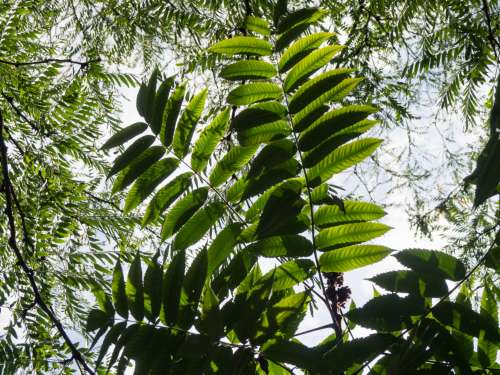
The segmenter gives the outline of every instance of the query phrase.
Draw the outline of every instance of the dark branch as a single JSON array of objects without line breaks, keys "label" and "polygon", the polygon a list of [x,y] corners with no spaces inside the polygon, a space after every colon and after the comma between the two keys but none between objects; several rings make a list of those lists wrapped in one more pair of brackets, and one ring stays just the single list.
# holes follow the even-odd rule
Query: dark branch
[{"label": "dark branch", "polygon": [[[2,112],[0,109],[0,148],[1,166],[3,178],[3,183],[4,187],[3,191],[6,201],[5,212],[8,219],[9,235],[9,244],[13,251],[17,259],[17,263],[22,269],[28,279],[34,295],[35,302],[40,308],[49,318],[53,323],[69,348],[74,358],[78,365],[83,367],[90,375],[94,373],[69,337],[61,323],[52,310],[44,301],[37,286],[33,270],[27,264],[17,243],[17,236],[13,208],[14,204],[13,197],[14,190],[9,177],[8,160],[8,153],[6,144],[3,137],[3,132],[4,126]],[[29,234],[24,233],[25,237]]]},{"label": "dark branch", "polygon": [[95,59],[86,61],[78,61],[70,59],[52,58],[49,58],[41,60],[28,62],[17,62],[0,59],[0,63],[1,63],[17,67],[34,65],[38,65],[54,63],[63,63],[79,65],[83,68],[87,67],[89,64],[101,62],[100,58]]}]

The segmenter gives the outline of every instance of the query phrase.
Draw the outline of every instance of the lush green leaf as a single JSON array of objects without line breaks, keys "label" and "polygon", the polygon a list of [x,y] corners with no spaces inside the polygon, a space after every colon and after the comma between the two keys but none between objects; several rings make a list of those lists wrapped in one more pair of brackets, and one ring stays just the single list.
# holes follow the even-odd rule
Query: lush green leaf
[{"label": "lush green leaf", "polygon": [[367,241],[375,238],[381,236],[392,228],[382,223],[375,223],[367,222],[365,223],[353,223],[340,225],[324,229],[319,232],[316,237],[316,244],[319,249],[325,251],[336,247],[340,247]]},{"label": "lush green leaf", "polygon": [[193,174],[190,172],[186,172],[177,176],[157,192],[151,200],[146,209],[142,222],[142,227],[157,220],[160,216],[182,193],[188,189],[191,184],[191,178]]},{"label": "lush green leaf", "polygon": [[227,103],[234,105],[246,105],[255,103],[260,101],[277,99],[282,96],[282,92],[281,88],[277,85],[273,83],[267,82],[255,82],[241,85],[232,90],[229,94],[227,98]]},{"label": "lush green leaf", "polygon": [[163,117],[168,100],[171,89],[174,83],[174,79],[175,78],[171,77],[162,82],[155,96],[151,121],[151,128],[154,134],[159,134],[161,130],[163,119]]},{"label": "lush green leaf", "polygon": [[465,267],[461,262],[452,256],[442,252],[420,249],[408,249],[400,252],[395,255],[398,261],[405,266],[412,269],[420,274],[425,274],[448,279],[455,281],[459,281],[465,277]]},{"label": "lush green leaf", "polygon": [[222,78],[229,80],[235,81],[242,80],[265,79],[271,78],[275,76],[277,72],[273,65],[264,61],[256,60],[242,60],[231,64],[223,68],[220,74]]},{"label": "lush green leaf", "polygon": [[147,124],[141,122],[137,122],[127,127],[122,129],[116,133],[107,141],[105,143],[101,148],[101,149],[105,150],[119,146],[125,143],[133,138],[138,135],[144,132],[147,128]]},{"label": "lush green leaf", "polygon": [[162,298],[162,307],[160,313],[160,320],[167,325],[172,325],[177,322],[179,311],[179,306],[185,270],[186,256],[185,252],[181,251],[176,253],[165,272],[163,279]]},{"label": "lush green leaf", "polygon": [[108,325],[112,324],[112,317],[110,318],[107,313],[101,310],[97,309],[92,309],[89,314],[87,320],[85,329],[89,332],[105,327]]},{"label": "lush green leaf", "polygon": [[361,267],[375,263],[386,257],[391,251],[390,249],[383,246],[373,245],[353,245],[330,251],[321,255],[319,260],[320,262],[321,269],[326,272],[346,272]]},{"label": "lush green leaf", "polygon": [[120,155],[113,161],[113,165],[108,173],[107,177],[109,178],[122,170],[135,160],[152,145],[154,141],[154,137],[150,135],[146,135],[138,139],[131,145]]},{"label": "lush green leaf", "polygon": [[[478,357],[479,361],[483,367],[489,367],[495,363],[497,358],[497,344],[486,339],[486,331],[481,331],[479,336],[478,345]],[[488,286],[485,286],[483,290],[481,301],[480,315],[485,319],[492,319],[494,327],[498,327],[498,305],[493,294]]]},{"label": "lush green leaf", "polygon": [[335,133],[359,122],[363,120],[369,115],[377,111],[377,109],[371,106],[361,105],[351,105],[334,109],[319,118],[302,133],[299,138],[298,147],[303,151],[307,151],[312,149],[318,145],[318,139],[324,140]]},{"label": "lush green leaf", "polygon": [[124,189],[132,183],[162,157],[165,153],[165,149],[161,146],[152,146],[141,154],[136,159],[132,161],[128,167],[121,172],[117,177],[112,187],[112,194]]},{"label": "lush green leaf", "polygon": [[112,286],[112,293],[113,303],[116,310],[119,315],[126,319],[128,318],[128,304],[127,297],[125,289],[125,283],[122,269],[120,261],[118,261],[115,266],[113,273]]},{"label": "lush green leaf", "polygon": [[142,321],[144,314],[144,297],[143,288],[142,273],[141,262],[139,254],[137,254],[134,259],[130,266],[129,272],[128,272],[125,290],[128,302],[128,306],[131,313],[134,318],[138,321]]},{"label": "lush green leaf", "polygon": [[245,248],[250,252],[255,253],[267,257],[282,257],[280,256],[291,257],[308,256],[312,254],[313,250],[312,243],[307,239],[298,235],[285,235],[283,236],[275,236],[266,238],[253,243]]},{"label": "lush green leaf", "polygon": [[237,36],[232,38],[221,41],[210,47],[208,51],[220,54],[224,54],[232,56],[236,54],[247,54],[262,56],[270,55],[272,51],[272,47],[267,41],[253,37],[249,36]]},{"label": "lush green leaf", "polygon": [[366,221],[379,219],[386,214],[382,208],[372,203],[346,200],[347,201],[343,201],[343,209],[336,205],[324,205],[318,208],[314,214],[314,220],[316,225],[321,228],[333,226],[341,224]]},{"label": "lush green leaf", "polygon": [[230,254],[233,250],[238,240],[238,237],[241,231],[242,227],[242,223],[232,223],[227,226],[221,231],[219,233],[208,248],[208,274],[210,275],[228,258]]},{"label": "lush green leaf", "polygon": [[410,317],[423,314],[425,311],[423,303],[419,298],[410,297],[402,298],[395,294],[390,294],[377,297],[367,302],[363,307],[352,310],[345,314],[349,319],[355,323],[364,327],[381,331],[397,331],[411,325]]},{"label": "lush green leaf", "polygon": [[249,30],[255,32],[264,36],[266,36],[270,35],[270,29],[268,24],[266,20],[262,18],[253,16],[247,16],[246,20],[245,21],[245,25],[248,31]]},{"label": "lush green leaf", "polygon": [[144,312],[149,321],[154,323],[159,316],[162,299],[162,281],[163,273],[162,268],[154,258],[147,267],[144,279]]},{"label": "lush green leaf", "polygon": [[209,181],[212,186],[217,187],[224,183],[230,177],[248,163],[258,148],[255,146],[247,147],[235,146],[228,151],[220,161],[216,164],[209,177]]},{"label": "lush green leaf", "polygon": [[[318,103],[321,104],[328,102],[328,97],[321,100],[317,100],[324,94],[337,87],[340,83],[345,81],[354,70],[355,69],[342,68],[338,68],[320,74],[304,83],[291,97],[289,103],[289,108],[291,113],[296,114],[294,117],[294,122],[299,122],[304,117],[311,112],[311,108],[316,108]],[[331,97],[335,97],[333,94]]]},{"label": "lush green leaf", "polygon": [[186,84],[184,83],[177,87],[167,102],[166,107],[163,113],[162,122],[160,133],[160,139],[163,145],[167,148],[171,144],[174,136],[175,126],[177,122],[177,119],[181,110],[182,102],[183,102],[186,90]]},{"label": "lush green leaf", "polygon": [[295,64],[312,51],[317,48],[325,41],[331,38],[333,35],[332,33],[324,32],[319,32],[302,38],[298,40],[287,49],[282,55],[279,61],[278,66],[280,72],[285,72],[294,66]]},{"label": "lush green leaf", "polygon": [[159,184],[173,172],[175,171],[179,163],[177,159],[171,158],[167,158],[158,161],[146,170],[136,181],[129,191],[125,201],[124,212],[127,213],[135,208],[150,195]]},{"label": "lush green leaf", "polygon": [[199,172],[205,169],[209,159],[213,152],[224,135],[228,126],[230,113],[228,108],[227,108],[216,116],[210,124],[203,130],[195,144],[193,150],[191,157],[191,166],[195,172]]},{"label": "lush green leaf", "polygon": [[221,217],[225,211],[224,203],[220,202],[213,202],[208,204],[195,213],[180,229],[173,242],[173,250],[177,251],[185,249],[201,240],[206,233]]},{"label": "lush green leaf", "polygon": [[204,187],[195,190],[189,193],[181,199],[177,201],[175,205],[167,212],[162,228],[161,236],[164,241],[178,231],[181,227],[203,204],[207,198],[208,194],[208,188]]},{"label": "lush green leaf", "polygon": [[356,164],[363,160],[374,152],[382,142],[382,140],[373,138],[366,138],[349,143],[338,148],[316,165],[307,171],[308,177],[311,185],[316,186],[323,182],[326,182],[333,174],[338,173]]},{"label": "lush green leaf", "polygon": [[446,282],[442,279],[426,275],[420,277],[416,272],[403,270],[401,271],[392,271],[377,275],[371,278],[370,280],[385,289],[395,293],[412,293],[426,297],[444,297],[448,292],[448,288]]},{"label": "lush green leaf", "polygon": [[188,153],[195,128],[200,118],[205,105],[205,103],[207,96],[207,89],[205,89],[193,97],[184,110],[180,118],[175,131],[172,144],[175,155],[182,158]]},{"label": "lush green leaf", "polygon": [[207,268],[208,260],[206,247],[197,254],[197,255],[186,274],[182,288],[178,325],[184,329],[188,329],[193,324],[195,316],[207,275]]},{"label": "lush green leaf", "polygon": [[293,69],[288,73],[284,81],[284,91],[288,93],[292,91],[300,85],[303,81],[307,77],[330,62],[333,57],[344,48],[341,46],[328,46],[312,52],[295,65]]}]

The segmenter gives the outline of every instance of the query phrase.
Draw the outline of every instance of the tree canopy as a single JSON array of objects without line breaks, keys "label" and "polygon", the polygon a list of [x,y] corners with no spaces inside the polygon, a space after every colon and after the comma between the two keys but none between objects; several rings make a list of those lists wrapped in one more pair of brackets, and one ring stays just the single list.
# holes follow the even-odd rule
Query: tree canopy
[{"label": "tree canopy", "polygon": [[[161,1],[11,0],[0,4],[0,263],[1,373],[270,374],[497,374],[497,351],[500,340],[498,318],[500,151],[500,3],[486,0],[232,1],[220,0]],[[406,209],[416,232],[429,237],[441,236],[447,244],[443,249],[398,249],[376,243],[391,227],[379,221],[397,204]],[[359,307],[343,274],[376,263],[391,255],[401,266],[369,279],[383,291]],[[139,122],[123,122],[121,100],[125,89],[133,91]],[[326,310],[328,324],[304,330],[305,319]],[[325,339],[308,346],[301,338],[316,331],[327,332]]]}]

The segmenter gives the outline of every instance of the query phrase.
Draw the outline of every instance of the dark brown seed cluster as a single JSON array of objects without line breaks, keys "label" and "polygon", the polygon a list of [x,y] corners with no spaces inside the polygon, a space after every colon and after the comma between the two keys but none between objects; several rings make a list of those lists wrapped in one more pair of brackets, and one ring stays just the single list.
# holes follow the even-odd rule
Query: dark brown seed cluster
[{"label": "dark brown seed cluster", "polygon": [[327,297],[336,309],[344,308],[346,303],[349,299],[351,295],[351,291],[349,287],[343,285],[344,283],[343,273],[333,272],[328,273],[323,273],[323,274],[327,281],[327,286],[326,293]]}]

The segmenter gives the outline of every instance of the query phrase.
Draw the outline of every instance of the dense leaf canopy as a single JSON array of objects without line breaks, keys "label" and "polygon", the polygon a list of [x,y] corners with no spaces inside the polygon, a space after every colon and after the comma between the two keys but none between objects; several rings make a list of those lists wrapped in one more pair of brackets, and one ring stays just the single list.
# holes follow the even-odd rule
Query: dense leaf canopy
[{"label": "dense leaf canopy", "polygon": [[[0,374],[44,373],[229,374],[497,374],[497,351],[500,340],[498,317],[500,130],[500,5],[488,0],[233,1],[223,0],[158,1],[22,0],[0,4],[0,322]],[[381,222],[393,203],[406,204],[415,229],[426,236],[444,236],[445,250],[395,249],[376,242],[392,228]],[[400,266],[369,279],[384,291],[358,307],[343,274],[378,262],[390,255]],[[133,93],[138,122],[121,122],[122,93]],[[319,311],[328,314],[328,324],[304,330],[304,322]],[[306,345],[305,335],[321,331],[327,335],[323,341]],[[441,157],[433,157],[428,150],[438,147]]]}]

